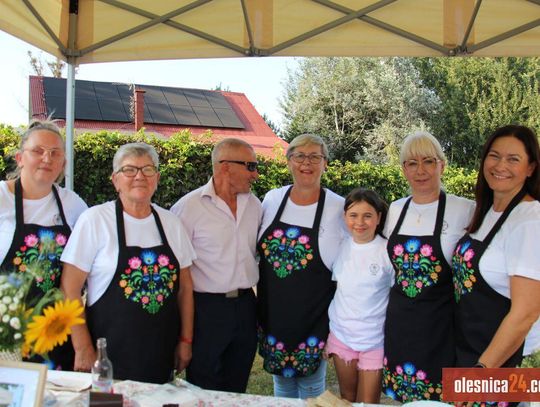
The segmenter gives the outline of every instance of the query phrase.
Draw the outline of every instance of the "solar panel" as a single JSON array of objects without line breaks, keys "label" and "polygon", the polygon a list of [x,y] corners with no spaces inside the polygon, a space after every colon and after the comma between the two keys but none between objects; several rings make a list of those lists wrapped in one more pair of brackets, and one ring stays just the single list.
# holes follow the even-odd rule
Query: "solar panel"
[{"label": "solar panel", "polygon": [[197,117],[193,110],[190,106],[178,106],[172,105],[171,107],[176,119],[178,124],[187,126],[191,125],[200,127],[201,123]]},{"label": "solar panel", "polygon": [[230,109],[230,105],[229,104],[225,98],[221,93],[214,91],[204,91],[203,93],[206,98],[210,104],[214,109],[217,108],[221,108]]},{"label": "solar panel", "polygon": [[177,124],[175,117],[171,109],[168,104],[159,103],[147,103],[146,105],[150,111],[153,119],[154,123],[165,124]]},{"label": "solar panel", "polygon": [[189,102],[184,94],[181,89],[169,88],[162,88],[162,91],[169,105],[174,105],[189,106]]},{"label": "solar panel", "polygon": [[[130,104],[133,98],[133,89],[138,88],[145,90],[144,97],[144,123],[153,123],[188,126],[199,126],[219,128],[244,128],[243,124],[225,97],[217,91],[142,85],[85,81],[77,80],[75,88],[75,118],[81,120],[133,122],[134,118],[130,115]],[[43,78],[45,101],[47,111],[54,118],[65,118],[65,102],[66,80],[59,78]]]},{"label": "solar panel", "polygon": [[61,97],[59,96],[51,96],[47,97],[47,101],[46,105],[47,109],[47,115],[53,119],[57,119],[62,118],[63,120],[66,116],[66,104],[65,95]]},{"label": "solar panel", "polygon": [[189,103],[192,107],[210,107],[210,104],[204,95],[200,90],[190,89],[183,89],[184,94],[186,97]]},{"label": "solar panel", "polygon": [[212,108],[208,107],[192,107],[199,120],[202,126],[215,127],[223,127],[223,125],[216,114]]},{"label": "solar panel", "polygon": [[56,96],[65,97],[66,93],[66,81],[62,79],[44,77],[43,80],[44,89],[45,95]]},{"label": "solar panel", "polygon": [[129,118],[120,99],[97,99],[102,118],[102,120],[107,121],[130,122]]},{"label": "solar panel", "polygon": [[232,109],[223,109],[213,108],[216,114],[224,127],[244,129],[245,127]]},{"label": "solar panel", "polygon": [[75,105],[75,118],[82,120],[102,120],[101,114],[96,98],[76,98]]}]

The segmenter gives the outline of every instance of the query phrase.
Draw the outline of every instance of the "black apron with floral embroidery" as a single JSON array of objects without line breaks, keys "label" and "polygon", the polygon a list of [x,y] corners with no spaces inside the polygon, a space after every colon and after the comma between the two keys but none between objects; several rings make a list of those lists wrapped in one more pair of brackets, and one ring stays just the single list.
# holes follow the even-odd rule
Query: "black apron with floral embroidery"
[{"label": "black apron with floral embroidery", "polygon": [[113,365],[114,379],[125,379],[155,383],[164,383],[168,381],[174,368],[174,353],[178,338],[180,324],[177,297],[179,286],[179,264],[167,241],[159,216],[152,206],[152,212],[162,240],[162,245],[146,248],[126,245],[126,240],[122,205],[119,198],[116,202],[116,216],[119,250],[118,262],[114,277],[103,295],[92,305],[86,309],[87,324],[94,343],[99,338],[104,336],[107,340],[108,355]]},{"label": "black apron with floral embroidery", "polygon": [[263,367],[270,373],[287,377],[299,377],[310,376],[318,369],[329,331],[328,307],[334,295],[335,285],[331,278],[331,272],[324,264],[321,258],[318,241],[319,229],[325,201],[325,191],[321,189],[312,229],[284,223],[280,219],[290,195],[291,187],[287,191],[273,221],[261,236],[258,246],[260,279],[257,288],[257,295],[259,351],[264,360]]},{"label": "black apron with floral embroidery", "polygon": [[[23,192],[21,180],[17,179],[15,183],[15,208],[16,224],[12,243],[0,267],[3,272],[25,272],[28,265],[37,260],[41,263],[43,275],[35,279],[27,296],[27,301],[30,306],[34,306],[37,300],[52,288],[59,288],[62,269],[60,258],[71,232],[65,216],[62,204],[55,186],[51,187],[58,209],[58,217],[51,220],[55,223],[62,223],[51,226],[44,226],[37,224],[24,224],[23,201]],[[56,347],[47,355],[49,359],[46,363],[53,369],[72,370],[74,361],[74,352],[69,336],[68,341],[62,345]],[[30,361],[40,363],[44,361],[40,356],[33,356]]]},{"label": "black apron with floral embroidery", "polygon": [[453,308],[451,270],[444,256],[440,240],[443,225],[446,202],[446,195],[442,190],[439,197],[438,207],[433,235],[421,236],[404,235],[399,232],[412,198],[407,200],[392,234],[388,240],[387,249],[396,273],[395,283],[390,292],[385,325],[385,354],[383,370],[383,391],[389,396],[402,402],[409,402],[415,400],[439,400],[442,392],[442,367],[450,367],[454,365],[455,357],[453,334]]},{"label": "black apron with floral embroidery", "polygon": [[[456,323],[456,342],[457,355],[456,367],[469,367],[473,366],[492,340],[500,324],[511,308],[511,300],[495,291],[483,278],[479,266],[480,259],[494,237],[517,204],[519,204],[527,192],[522,189],[513,199],[487,235],[482,241],[473,238],[468,234],[464,235],[458,243],[453,256],[453,276],[456,307],[455,319]],[[521,363],[523,351],[523,343],[519,349],[500,367],[515,367]]]}]

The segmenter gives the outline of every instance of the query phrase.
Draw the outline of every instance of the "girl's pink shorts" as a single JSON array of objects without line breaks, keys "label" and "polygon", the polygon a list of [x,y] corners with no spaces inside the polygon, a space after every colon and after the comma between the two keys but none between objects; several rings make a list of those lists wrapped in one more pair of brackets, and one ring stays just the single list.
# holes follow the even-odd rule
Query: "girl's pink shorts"
[{"label": "girl's pink shorts", "polygon": [[329,355],[334,354],[347,363],[357,359],[357,370],[377,370],[382,369],[383,365],[384,350],[383,347],[366,351],[356,351],[344,344],[330,332],[327,342],[326,351]]}]

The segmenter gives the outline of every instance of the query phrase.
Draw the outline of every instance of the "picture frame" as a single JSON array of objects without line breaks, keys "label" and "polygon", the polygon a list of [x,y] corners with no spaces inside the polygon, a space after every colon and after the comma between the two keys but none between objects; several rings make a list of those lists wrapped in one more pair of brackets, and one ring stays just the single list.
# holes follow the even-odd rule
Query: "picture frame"
[{"label": "picture frame", "polygon": [[47,366],[43,364],[25,362],[5,361],[0,360],[0,405],[6,405],[12,407],[19,407],[28,406],[41,407],[42,403],[47,373]]}]

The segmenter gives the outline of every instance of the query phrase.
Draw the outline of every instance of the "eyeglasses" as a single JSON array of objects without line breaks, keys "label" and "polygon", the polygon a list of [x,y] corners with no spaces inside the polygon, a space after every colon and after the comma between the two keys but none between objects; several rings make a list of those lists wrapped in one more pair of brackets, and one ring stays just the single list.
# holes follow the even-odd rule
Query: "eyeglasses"
[{"label": "eyeglasses", "polygon": [[42,159],[46,153],[48,154],[51,160],[56,161],[61,160],[65,157],[65,153],[62,149],[54,148],[49,149],[39,146],[31,148],[22,150],[29,153],[33,157],[37,159]]},{"label": "eyeglasses", "polygon": [[139,171],[146,177],[151,177],[157,174],[158,170],[154,165],[148,165],[141,167],[134,166],[130,165],[127,165],[120,168],[116,173],[123,173],[127,177],[132,178],[136,176]]},{"label": "eyeglasses", "polygon": [[219,163],[227,162],[229,163],[233,163],[237,164],[244,165],[248,171],[253,172],[257,171],[259,163],[254,161],[249,161],[229,160],[220,160]]},{"label": "eyeglasses", "polygon": [[433,157],[426,157],[420,160],[412,159],[403,161],[403,165],[406,170],[413,172],[418,170],[421,165],[424,169],[431,170],[435,169],[437,165],[441,160]]},{"label": "eyeglasses", "polygon": [[320,154],[311,154],[307,155],[303,153],[293,153],[289,155],[290,160],[291,159],[297,163],[304,163],[305,160],[308,159],[310,163],[315,164],[319,164],[322,160],[327,158],[324,155]]}]

